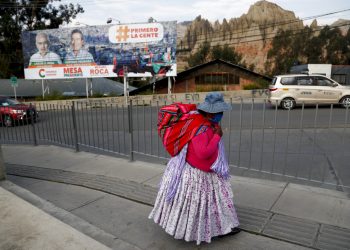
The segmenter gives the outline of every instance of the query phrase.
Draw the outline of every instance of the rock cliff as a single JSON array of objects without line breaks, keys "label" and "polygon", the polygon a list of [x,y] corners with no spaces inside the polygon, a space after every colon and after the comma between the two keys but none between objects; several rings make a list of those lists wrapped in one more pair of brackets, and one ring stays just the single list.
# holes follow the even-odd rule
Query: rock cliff
[{"label": "rock cliff", "polygon": [[186,65],[186,60],[189,55],[195,53],[204,41],[208,41],[211,46],[227,44],[241,54],[246,65],[254,65],[254,70],[260,72],[264,72],[264,64],[267,58],[267,53],[271,46],[272,39],[276,34],[279,29],[286,30],[298,30],[304,27],[302,20],[296,17],[292,11],[285,10],[273,3],[266,1],[259,1],[250,7],[248,13],[238,18],[232,18],[229,20],[223,19],[222,24],[218,21],[211,23],[207,20],[199,16],[191,23],[186,23],[188,29],[182,33],[183,37],[179,36],[177,44],[178,54],[177,58],[179,71],[183,70]]},{"label": "rock cliff", "polygon": [[338,20],[331,25],[329,26],[334,27],[338,27],[341,31],[344,36],[346,35],[350,27],[350,20],[340,19]]}]

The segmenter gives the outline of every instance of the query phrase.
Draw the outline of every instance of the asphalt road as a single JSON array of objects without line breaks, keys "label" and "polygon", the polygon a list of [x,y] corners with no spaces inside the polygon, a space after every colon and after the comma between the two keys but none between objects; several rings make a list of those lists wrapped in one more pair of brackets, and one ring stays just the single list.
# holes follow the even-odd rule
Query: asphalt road
[{"label": "asphalt road", "polygon": [[[230,164],[234,166],[231,171],[238,174],[276,179],[285,176],[296,177],[310,183],[325,182],[332,188],[342,185],[350,186],[350,170],[348,163],[350,159],[350,131],[349,110],[338,107],[321,106],[317,109],[313,106],[303,108],[299,107],[289,111],[277,109],[268,104],[260,103],[233,103],[232,111],[225,113],[222,123],[226,148]],[[75,148],[75,138],[78,138],[78,145],[80,150],[98,151],[128,157],[131,145],[136,159],[149,161],[166,162],[168,155],[164,150],[157,134],[157,111],[159,107],[143,106],[134,106],[132,112],[132,134],[129,133],[128,116],[128,110],[112,106],[94,107],[84,107],[75,111],[75,119],[73,119],[73,112],[68,106],[63,109],[40,111],[40,121],[33,126],[26,125],[9,128],[0,127],[0,135],[1,141],[9,143],[19,141],[23,143],[34,143],[34,132],[38,143],[52,143]]]}]

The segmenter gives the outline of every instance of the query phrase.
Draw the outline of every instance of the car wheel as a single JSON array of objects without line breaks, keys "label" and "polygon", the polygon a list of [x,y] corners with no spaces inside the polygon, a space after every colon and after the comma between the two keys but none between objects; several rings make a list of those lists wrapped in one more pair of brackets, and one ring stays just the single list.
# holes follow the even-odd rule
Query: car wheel
[{"label": "car wheel", "polygon": [[286,110],[290,110],[294,108],[295,108],[296,104],[295,100],[292,98],[286,98],[282,100],[281,103],[281,108],[285,109]]},{"label": "car wheel", "polygon": [[345,108],[350,108],[350,96],[344,96],[340,101],[341,106]]},{"label": "car wheel", "polygon": [[7,115],[6,114],[3,118],[3,123],[5,127],[12,127],[13,125],[13,121],[11,117]]}]

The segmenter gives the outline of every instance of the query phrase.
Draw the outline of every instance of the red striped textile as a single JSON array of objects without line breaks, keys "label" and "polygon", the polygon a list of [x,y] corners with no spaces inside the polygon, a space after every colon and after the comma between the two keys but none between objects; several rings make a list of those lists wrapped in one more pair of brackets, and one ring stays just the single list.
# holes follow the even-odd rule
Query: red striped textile
[{"label": "red striped textile", "polygon": [[206,119],[200,114],[190,114],[190,111],[195,111],[197,109],[195,104],[191,104],[173,103],[173,104],[165,106],[161,108],[158,114],[158,133],[162,140],[164,146],[167,151],[172,157],[177,155],[186,144],[197,134],[205,131],[205,129],[200,129],[204,126],[210,126],[210,122]]}]

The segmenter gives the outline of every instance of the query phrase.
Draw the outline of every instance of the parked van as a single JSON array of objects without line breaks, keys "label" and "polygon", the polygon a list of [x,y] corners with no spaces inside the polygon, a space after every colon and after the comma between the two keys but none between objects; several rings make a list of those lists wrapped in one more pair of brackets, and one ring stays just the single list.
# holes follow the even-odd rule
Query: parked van
[{"label": "parked van", "polygon": [[306,104],[339,104],[344,107],[350,107],[350,87],[341,85],[328,77],[321,75],[294,74],[290,75],[279,75],[274,77],[269,88],[269,102],[274,105],[277,105],[284,109],[293,109],[297,105]]}]

